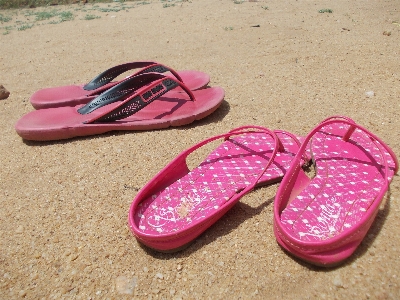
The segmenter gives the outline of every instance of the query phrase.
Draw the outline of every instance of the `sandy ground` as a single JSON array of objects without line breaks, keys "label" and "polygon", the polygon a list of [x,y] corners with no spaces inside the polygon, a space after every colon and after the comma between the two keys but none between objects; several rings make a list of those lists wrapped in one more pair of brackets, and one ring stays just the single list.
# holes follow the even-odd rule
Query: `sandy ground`
[{"label": "sandy ground", "polygon": [[[267,1],[235,3],[230,0],[194,0],[182,2],[152,1],[148,4],[130,3],[131,8],[112,11],[118,4],[105,5],[109,12],[85,11],[79,5],[55,8],[74,11],[74,21],[56,22],[37,22],[31,29],[17,30],[23,14],[13,11],[14,16],[0,37],[0,82],[12,93],[8,99],[0,101],[0,125],[3,133],[0,142],[0,248],[0,298],[55,299],[176,299],[400,299],[400,179],[395,176],[383,207],[366,238],[352,257],[339,267],[331,269],[317,268],[289,256],[276,243],[272,226],[273,201],[278,185],[259,189],[245,196],[235,207],[184,251],[173,254],[160,254],[141,247],[131,234],[127,224],[128,209],[138,190],[182,150],[205,138],[241,125],[252,124],[288,130],[303,136],[326,117],[337,114],[350,116],[379,136],[400,156],[400,8],[398,0],[378,1]],[[210,86],[222,86],[226,92],[225,102],[214,114],[189,126],[146,132],[119,132],[55,142],[25,142],[16,133],[13,126],[21,116],[33,109],[29,102],[30,94],[41,88],[86,82],[108,67],[135,60],[155,60],[179,70],[194,69],[210,73]],[[84,16],[88,13],[101,16],[95,20]],[[323,8],[333,9],[333,13],[318,13]],[[370,91],[375,92],[371,98],[365,95]]]}]

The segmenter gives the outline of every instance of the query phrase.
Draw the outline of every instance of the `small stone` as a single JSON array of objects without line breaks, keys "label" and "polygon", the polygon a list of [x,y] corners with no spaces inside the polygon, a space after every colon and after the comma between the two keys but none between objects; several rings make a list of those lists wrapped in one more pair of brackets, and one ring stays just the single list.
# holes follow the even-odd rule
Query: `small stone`
[{"label": "small stone", "polygon": [[366,97],[370,98],[374,96],[375,96],[375,95],[374,91],[369,91],[365,92]]},{"label": "small stone", "polygon": [[162,273],[157,273],[156,276],[158,279],[163,279],[164,277]]},{"label": "small stone", "polygon": [[17,233],[22,233],[24,230],[23,226],[21,225],[17,227],[16,232]]},{"label": "small stone", "polygon": [[174,295],[176,291],[174,290],[176,289],[171,289],[170,291],[170,295]]},{"label": "small stone", "polygon": [[115,279],[116,284],[116,289],[119,294],[127,294],[132,295],[133,293],[133,291],[137,284],[137,278],[135,277],[130,279],[125,276],[120,276]]},{"label": "small stone", "polygon": [[182,269],[182,265],[178,264],[177,269],[179,271],[183,270]]},{"label": "small stone", "polygon": [[7,99],[9,97],[10,93],[8,90],[7,91],[3,85],[0,85],[0,100],[5,99]]},{"label": "small stone", "polygon": [[25,290],[20,290],[18,294],[19,294],[20,297],[25,297],[27,293],[26,292]]},{"label": "small stone", "polygon": [[335,287],[339,288],[343,288],[344,286],[343,287],[343,282],[341,278],[339,277],[341,276],[337,276],[333,279],[333,283]]}]

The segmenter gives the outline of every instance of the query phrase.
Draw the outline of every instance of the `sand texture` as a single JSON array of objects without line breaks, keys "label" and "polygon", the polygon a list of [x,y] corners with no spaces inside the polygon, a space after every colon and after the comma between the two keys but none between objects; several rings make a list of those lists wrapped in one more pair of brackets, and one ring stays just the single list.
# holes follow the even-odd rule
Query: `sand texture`
[{"label": "sand texture", "polygon": [[[103,9],[88,10],[94,6],[78,4],[64,7],[45,8],[74,12],[74,19],[62,21],[35,21],[35,13],[44,8],[14,11],[13,20],[2,24],[0,39],[0,83],[11,93],[8,98],[0,101],[0,231],[0,299],[256,299],[400,299],[400,179],[396,174],[375,222],[355,254],[339,267],[327,269],[312,266],[290,256],[278,246],[273,233],[273,202],[278,184],[258,189],[242,198],[239,203],[184,251],[171,254],[157,253],[139,245],[127,226],[128,209],[135,195],[155,174],[183,150],[208,137],[247,124],[261,125],[273,129],[284,129],[303,136],[322,120],[333,115],[347,115],[379,136],[400,156],[400,6],[398,0],[376,1],[278,1],[193,0],[189,1],[168,1],[128,2],[126,8],[112,10],[118,3],[102,4]],[[50,142],[23,141],[13,129],[17,120],[33,109],[29,97],[40,88],[84,83],[111,66],[138,60],[155,60],[179,70],[200,70],[211,75],[210,85],[225,88],[225,101],[215,113],[190,125],[160,130],[137,132],[113,132],[95,136]],[[18,29],[19,24],[35,24],[30,28]],[[320,9],[331,9],[332,13],[319,13]],[[4,16],[10,12],[0,11]]]}]

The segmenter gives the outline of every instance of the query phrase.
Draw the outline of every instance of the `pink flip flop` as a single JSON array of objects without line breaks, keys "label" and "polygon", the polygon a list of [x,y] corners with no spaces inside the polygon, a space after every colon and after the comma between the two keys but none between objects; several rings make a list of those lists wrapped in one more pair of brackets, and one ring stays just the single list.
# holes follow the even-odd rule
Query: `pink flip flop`
[{"label": "pink flip flop", "polygon": [[[214,223],[247,193],[251,191],[257,186],[273,183],[281,179],[298,149],[300,144],[295,136],[285,131],[271,131],[265,128],[248,126],[238,128],[227,133],[207,139],[184,151],[155,176],[137,195],[133,201],[129,212],[128,223],[134,235],[142,244],[161,252],[171,252],[181,250]],[[186,159],[188,155],[207,143],[222,138],[226,138],[199,166],[190,171],[187,166]]]},{"label": "pink flip flop", "polygon": [[[219,87],[207,88],[194,91],[189,90],[183,83],[173,78],[157,73],[146,73],[126,80],[106,91],[85,105],[80,105],[73,107],[62,107],[36,110],[25,115],[16,123],[15,128],[18,134],[24,139],[41,141],[65,139],[80,136],[99,134],[115,130],[148,130],[166,128],[170,126],[181,126],[206,117],[217,109],[224,99],[224,90]],[[184,89],[184,93],[174,91],[178,87]]]},{"label": "pink flip flop", "polygon": [[[186,85],[187,89],[194,90],[205,87],[209,83],[210,79],[209,75],[203,72],[187,70],[177,72],[170,68],[156,62],[141,61],[137,62],[128,63],[116,66],[105,71],[97,76],[87,84],[55,87],[42,89],[34,93],[31,97],[30,102],[35,109],[51,108],[65,106],[75,106],[79,104],[85,104],[92,100],[105,91],[123,81],[141,74],[150,73],[165,73],[167,72]],[[111,81],[122,74],[133,69],[141,69],[120,81]],[[178,86],[177,90],[183,91]]]},{"label": "pink flip flop", "polygon": [[[304,139],[303,143],[279,187],[274,204],[274,230],[278,243],[290,253],[310,263],[321,266],[335,266],[350,256],[362,241],[376,216],[383,198],[395,173],[398,169],[398,162],[392,150],[381,140],[376,136],[347,117],[333,117],[324,121],[311,131]],[[301,168],[301,159],[308,147],[312,156],[316,174],[311,180]]]}]

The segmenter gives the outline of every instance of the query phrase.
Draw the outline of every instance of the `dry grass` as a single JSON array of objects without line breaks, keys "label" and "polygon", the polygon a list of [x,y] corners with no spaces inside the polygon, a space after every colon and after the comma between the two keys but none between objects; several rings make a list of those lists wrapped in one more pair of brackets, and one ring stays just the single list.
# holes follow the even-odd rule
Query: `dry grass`
[{"label": "dry grass", "polygon": [[[21,8],[32,8],[46,6],[64,5],[68,4],[85,3],[102,3],[115,2],[112,0],[0,0],[0,9]],[[126,2],[123,0],[121,0],[117,2]]]}]

